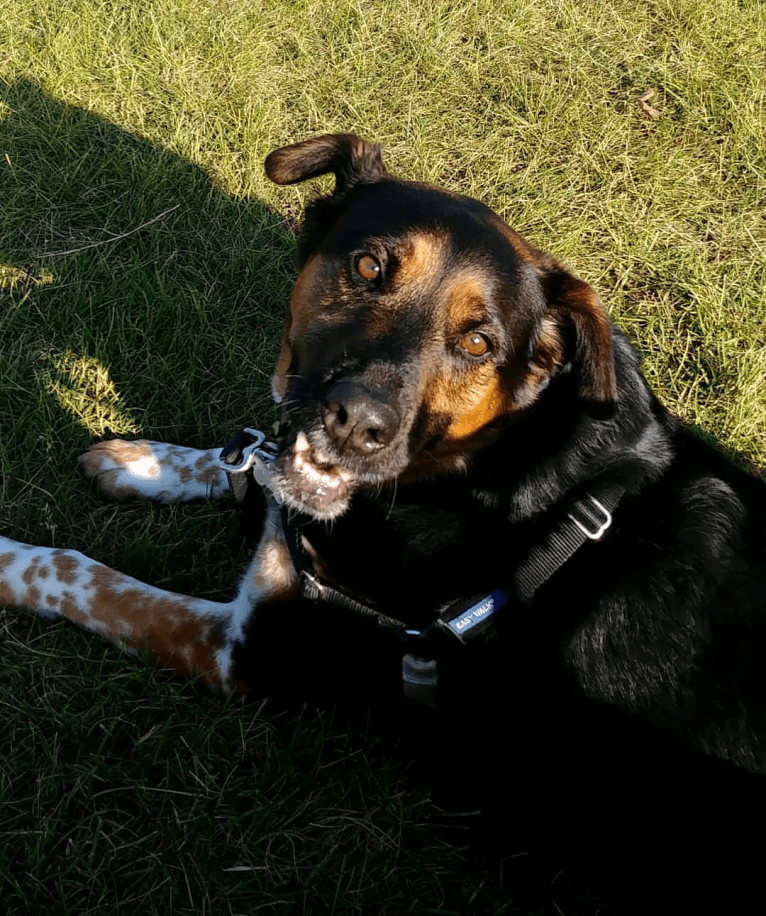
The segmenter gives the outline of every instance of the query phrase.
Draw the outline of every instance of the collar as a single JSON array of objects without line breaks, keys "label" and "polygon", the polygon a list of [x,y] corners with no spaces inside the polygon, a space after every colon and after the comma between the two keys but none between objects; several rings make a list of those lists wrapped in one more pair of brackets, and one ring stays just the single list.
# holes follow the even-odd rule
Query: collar
[{"label": "collar", "polygon": [[379,626],[396,634],[405,651],[402,657],[402,679],[404,696],[433,709],[437,708],[438,661],[444,641],[457,641],[464,646],[491,630],[495,623],[495,615],[508,601],[508,595],[498,588],[487,595],[455,601],[443,608],[436,619],[422,630],[410,628],[404,623],[362,603],[341,591],[322,582],[302,566],[302,549],[298,544],[297,525],[283,520],[287,542],[300,576],[302,597],[321,603],[329,603],[370,619]]},{"label": "collar", "polygon": [[[340,590],[323,582],[306,568],[304,551],[294,518],[282,503],[282,522],[287,544],[301,583],[301,595],[308,600],[335,605],[370,619],[379,626],[394,631],[408,650],[402,658],[402,676],[405,695],[428,706],[436,708],[437,668],[439,637],[446,636],[466,645],[495,626],[497,612],[508,603],[509,595],[499,588],[486,595],[458,600],[441,609],[435,621],[423,630],[411,629],[403,622],[361,602]],[[613,482],[604,482],[592,486],[584,495],[570,504],[540,542],[533,547],[517,569],[514,578],[515,597],[523,605],[529,607],[540,588],[587,542],[600,542],[612,524],[612,515],[625,493],[625,488]],[[247,489],[254,484],[269,487],[270,465],[274,458],[275,446],[265,440],[265,435],[257,430],[246,429],[237,433],[221,452],[221,467],[227,472],[237,502],[241,502]]]},{"label": "collar", "polygon": [[[545,534],[543,540],[534,545],[517,569],[514,578],[514,594],[524,605],[529,606],[540,588],[588,541],[600,542],[612,525],[614,512],[625,493],[625,488],[613,481],[594,486],[580,498],[569,504],[561,517]],[[338,589],[322,583],[320,579],[306,570],[305,557],[294,518],[282,505],[282,521],[288,546],[296,569],[301,577],[304,596],[311,600],[333,603],[374,619],[382,626],[406,628],[405,624],[362,603]],[[456,637],[471,629],[466,622],[460,624],[460,614],[468,605],[461,599],[449,605],[447,611],[441,613],[436,623],[445,625]],[[509,599],[505,592],[498,590],[485,597],[504,595],[502,605]]]},{"label": "collar", "polygon": [[[458,641],[465,646],[495,627],[497,612],[509,602],[509,595],[499,588],[485,595],[455,601],[440,610],[437,619],[423,630],[411,629],[401,620],[387,615],[326,583],[306,569],[305,555],[297,525],[283,504],[282,521],[288,547],[301,581],[301,593],[304,598],[321,603],[328,603],[369,618],[380,627],[396,632],[407,651],[402,656],[402,682],[405,696],[433,709],[437,708],[438,663],[443,637]],[[567,511],[530,552],[517,569],[514,580],[515,597],[523,605],[529,607],[539,589],[588,541],[600,542],[612,524],[612,515],[625,491],[624,487],[611,483],[597,486],[567,507]]]}]

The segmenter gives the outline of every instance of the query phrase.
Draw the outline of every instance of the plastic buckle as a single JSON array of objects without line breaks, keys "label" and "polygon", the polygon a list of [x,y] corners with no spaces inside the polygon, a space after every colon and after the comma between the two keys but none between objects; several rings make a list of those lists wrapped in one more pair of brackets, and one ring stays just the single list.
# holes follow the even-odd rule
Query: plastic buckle
[{"label": "plastic buckle", "polygon": [[[612,516],[603,504],[590,494],[587,494],[589,499],[604,516],[604,521],[600,523],[598,519],[592,519],[586,516],[587,522],[600,526],[592,530],[581,523],[572,513],[568,513],[568,516],[586,537],[592,540],[600,540],[612,524]],[[577,505],[582,509],[582,504]]]}]

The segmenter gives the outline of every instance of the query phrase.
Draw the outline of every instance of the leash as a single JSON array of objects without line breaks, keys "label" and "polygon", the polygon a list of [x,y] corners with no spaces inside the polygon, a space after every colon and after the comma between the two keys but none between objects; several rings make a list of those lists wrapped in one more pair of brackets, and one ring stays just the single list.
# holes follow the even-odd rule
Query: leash
[{"label": "leash", "polygon": [[[465,646],[494,627],[496,613],[509,602],[509,595],[499,588],[488,594],[454,601],[440,610],[438,618],[422,630],[410,628],[402,621],[364,603],[319,579],[308,570],[297,525],[281,503],[282,520],[287,545],[300,580],[302,597],[313,602],[330,604],[371,620],[379,627],[393,631],[407,650],[402,657],[402,677],[405,696],[432,708],[436,708],[438,677],[438,645],[442,637],[456,639]],[[613,514],[625,492],[625,488],[613,482],[606,482],[596,486],[568,506],[566,512],[548,531],[543,541],[535,545],[516,571],[514,579],[515,596],[523,605],[530,606],[537,591],[587,542],[600,542],[613,523]],[[243,428],[232,437],[220,453],[219,465],[226,472],[236,502],[241,503],[253,481],[273,494],[271,467],[277,455],[277,445],[258,430]]]}]

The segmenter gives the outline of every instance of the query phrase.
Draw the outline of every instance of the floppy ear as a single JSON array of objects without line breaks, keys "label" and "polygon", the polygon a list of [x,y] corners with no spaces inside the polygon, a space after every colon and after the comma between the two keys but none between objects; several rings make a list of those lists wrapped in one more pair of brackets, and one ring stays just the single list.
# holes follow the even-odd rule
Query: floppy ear
[{"label": "floppy ear", "polygon": [[[302,269],[296,284],[298,289],[310,253],[343,204],[343,195],[357,185],[377,182],[387,175],[383,162],[381,146],[369,143],[352,134],[326,134],[275,150],[266,158],[265,169],[268,177],[278,185],[297,183],[327,173],[333,173],[337,181],[333,195],[317,199],[307,207],[298,245],[298,261]],[[281,341],[280,352],[272,382],[272,394],[277,403],[283,400],[287,387],[287,378],[292,359],[291,332],[293,313],[288,310]]]},{"label": "floppy ear", "polygon": [[614,361],[613,331],[611,322],[604,310],[597,294],[589,285],[575,277],[564,268],[554,262],[542,281],[548,305],[548,316],[552,319],[565,352],[564,359],[571,359],[578,375],[578,389],[580,397],[594,405],[608,406],[616,401],[618,395]]},{"label": "floppy ear", "polygon": [[266,174],[275,183],[280,185],[296,183],[328,173],[334,173],[336,180],[335,193],[344,193],[357,184],[374,182],[386,175],[381,146],[369,143],[352,134],[326,134],[278,149],[269,154],[265,161]]}]

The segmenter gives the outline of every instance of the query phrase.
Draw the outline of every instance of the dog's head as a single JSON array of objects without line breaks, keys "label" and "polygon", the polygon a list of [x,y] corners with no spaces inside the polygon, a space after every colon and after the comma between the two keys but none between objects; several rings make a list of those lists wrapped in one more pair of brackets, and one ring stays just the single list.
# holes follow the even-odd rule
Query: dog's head
[{"label": "dog's head", "polygon": [[291,184],[332,171],[336,178],[335,191],[308,206],[299,246],[300,271],[290,303],[273,383],[274,397],[284,406],[283,442],[274,480],[284,501],[319,518],[332,518],[344,512],[354,491],[429,474],[466,470],[474,455],[536,401],[557,372],[574,372],[580,398],[603,406],[616,399],[611,325],[592,289],[551,258],[532,248],[483,203],[422,183],[399,180],[385,172],[381,148],[348,134],[321,136],[271,152],[266,161],[267,175],[278,184]]}]

